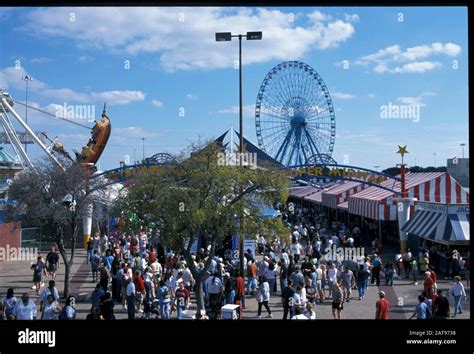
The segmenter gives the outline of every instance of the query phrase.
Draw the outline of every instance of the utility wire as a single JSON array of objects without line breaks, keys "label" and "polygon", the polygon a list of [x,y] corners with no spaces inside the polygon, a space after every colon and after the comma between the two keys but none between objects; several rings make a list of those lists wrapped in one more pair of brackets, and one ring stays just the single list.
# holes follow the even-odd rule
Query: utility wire
[{"label": "utility wire", "polygon": [[14,102],[21,105],[26,106],[31,109],[41,112],[45,114],[56,118],[76,125],[87,129],[90,130],[93,128],[87,126],[70,120],[65,118],[56,116],[56,115],[38,108],[37,108],[15,100],[12,101]]}]

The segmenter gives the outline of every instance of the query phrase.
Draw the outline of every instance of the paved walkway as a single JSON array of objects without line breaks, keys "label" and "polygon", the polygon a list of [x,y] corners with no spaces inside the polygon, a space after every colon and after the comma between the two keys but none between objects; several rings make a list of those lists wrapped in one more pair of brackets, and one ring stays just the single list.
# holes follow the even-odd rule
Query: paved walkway
[{"label": "paved walkway", "polygon": [[[375,304],[378,299],[378,291],[384,290],[390,303],[389,314],[389,319],[406,319],[411,315],[417,302],[417,295],[423,290],[422,281],[414,286],[411,281],[404,279],[394,279],[394,286],[383,286],[369,285],[365,299],[360,301],[358,297],[357,290],[353,291],[351,301],[345,304],[342,313],[342,319],[372,319],[375,315]],[[77,250],[72,272],[71,285],[71,291],[76,297],[77,319],[85,319],[90,309],[90,295],[95,285],[92,281],[90,267],[85,261],[85,250]],[[4,296],[8,287],[14,287],[17,298],[26,291],[39,304],[34,290],[31,289],[32,283],[32,272],[29,265],[33,262],[23,261],[0,262],[1,271],[0,280],[0,296]],[[278,292],[271,295],[270,306],[274,319],[282,319],[283,313],[280,297],[280,288]],[[247,308],[243,313],[243,319],[256,319],[257,311],[257,302],[254,296],[246,296],[246,303]],[[316,304],[316,315],[318,319],[332,319],[331,308],[331,300],[327,299],[323,304]],[[470,289],[466,287],[468,298],[467,302],[463,301],[463,313],[456,318],[470,319]],[[56,279],[57,287],[61,292],[63,288],[64,268],[61,266]],[[117,319],[123,319],[127,317],[120,304],[116,304],[115,311]],[[450,288],[452,281],[441,279],[438,283],[438,287],[446,290]],[[197,310],[193,301],[188,312],[193,313]],[[391,259],[392,254],[381,255],[384,261]],[[262,319],[266,319],[266,312],[263,308]],[[449,297],[450,303],[453,309],[453,298]],[[45,279],[46,284],[49,279]],[[172,317],[176,316],[175,312]]]}]

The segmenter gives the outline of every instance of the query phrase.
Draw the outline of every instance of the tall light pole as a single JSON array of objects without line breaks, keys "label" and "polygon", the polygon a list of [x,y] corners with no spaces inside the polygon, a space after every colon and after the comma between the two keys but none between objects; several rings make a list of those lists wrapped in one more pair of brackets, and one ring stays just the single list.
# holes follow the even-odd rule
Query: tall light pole
[{"label": "tall light pole", "polygon": [[[217,42],[230,41],[234,38],[239,38],[239,133],[240,137],[239,152],[239,156],[240,166],[242,167],[243,154],[244,150],[243,129],[243,108],[242,85],[242,38],[244,37],[248,40],[262,40],[262,32],[248,32],[244,35],[242,34],[234,35],[230,32],[220,32],[215,34],[215,38]],[[241,275],[244,276],[244,237],[245,236],[241,235],[239,247],[240,269]],[[240,226],[242,223],[240,221]]]},{"label": "tall light pole", "polygon": [[142,145],[143,149],[143,153],[142,164],[145,160],[145,138],[142,138],[143,146]]},{"label": "tall light pole", "polygon": [[136,160],[136,147],[133,148],[134,153],[133,156],[133,164],[135,165],[137,161]]},{"label": "tall light pole", "polygon": [[[24,80],[26,85],[26,89],[25,110],[25,116],[26,124],[28,124],[28,86],[29,81],[32,81],[33,79],[31,76],[27,75],[26,75],[22,77],[22,80]],[[28,136],[29,135],[25,134],[25,152],[27,152],[27,142]]]},{"label": "tall light pole", "polygon": [[461,143],[460,145],[462,148],[462,158],[464,158],[464,147],[466,144],[465,143]]}]

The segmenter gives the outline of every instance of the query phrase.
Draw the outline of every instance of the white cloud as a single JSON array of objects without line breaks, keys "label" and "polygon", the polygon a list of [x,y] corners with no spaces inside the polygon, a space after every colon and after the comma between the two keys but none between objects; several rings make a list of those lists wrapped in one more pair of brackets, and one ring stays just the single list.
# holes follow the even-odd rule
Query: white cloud
[{"label": "white cloud", "polygon": [[397,98],[397,101],[405,105],[414,105],[422,107],[427,106],[425,105],[427,104],[423,103],[423,100],[421,96],[411,97],[413,96],[403,96]]},{"label": "white cloud", "polygon": [[462,48],[458,45],[450,42],[444,44],[439,42],[435,42],[430,45],[423,45],[411,47],[402,50],[400,45],[393,45],[380,50],[374,53],[359,58],[353,63],[363,66],[372,66],[373,71],[379,73],[421,73],[442,67],[442,63],[434,60],[419,60],[422,59],[428,59],[435,56],[445,56],[454,57],[460,54]]},{"label": "white cloud", "polygon": [[129,127],[115,127],[114,129],[114,133],[115,137],[119,140],[123,138],[129,139],[132,138],[149,138],[161,136],[163,135],[163,133],[140,127],[131,126]]},{"label": "white cloud", "polygon": [[367,96],[372,99],[375,98],[375,94],[373,93],[369,93]]},{"label": "white cloud", "polygon": [[438,68],[442,66],[440,62],[424,61],[422,62],[414,62],[406,64],[402,66],[398,66],[392,69],[389,69],[390,72],[399,73],[423,73],[423,72],[432,70]]},{"label": "white cloud", "polygon": [[116,90],[114,91],[110,91],[95,93],[90,94],[95,100],[104,101],[111,104],[121,105],[131,103],[131,102],[142,101],[144,100],[146,95],[140,91],[129,91],[131,90],[121,91]]},{"label": "white cloud", "polygon": [[331,97],[338,98],[336,99],[346,100],[353,99],[355,96],[351,94],[339,92],[333,92],[332,94],[331,92]]},{"label": "white cloud", "polygon": [[87,55],[82,55],[78,57],[78,61],[81,62],[91,62],[95,59],[91,56]]},{"label": "white cloud", "polygon": [[31,63],[37,63],[39,64],[43,63],[47,63],[51,61],[52,61],[52,59],[47,57],[35,57],[30,60]]},{"label": "white cloud", "polygon": [[[37,78],[33,77],[33,80],[29,82],[29,91],[45,98],[58,101],[62,101],[70,103],[86,103],[90,104],[96,102],[101,102],[105,101],[109,104],[114,105],[121,105],[144,100],[146,94],[140,91],[126,90],[122,91],[118,90],[111,91],[87,93],[79,92],[69,88],[52,88]],[[12,67],[9,67],[0,69],[0,87],[9,89],[11,87],[18,90],[24,90],[26,84],[22,79],[28,72],[22,67],[18,68]]]},{"label": "white cloud", "polygon": [[346,21],[351,22],[358,22],[360,21],[360,17],[356,14],[344,14],[344,17]]},{"label": "white cloud", "polygon": [[151,102],[153,106],[160,108],[163,107],[163,103],[160,101],[155,99],[154,98]]},{"label": "white cloud", "polygon": [[332,16],[328,14],[325,14],[319,11],[316,11],[307,15],[313,22],[318,22],[327,21],[332,19]]},{"label": "white cloud", "polygon": [[[220,110],[216,113],[227,114],[239,114],[239,106],[237,105],[224,109]],[[244,105],[243,108],[243,114],[247,116],[254,115],[255,113],[255,104],[251,104],[253,105]]]},{"label": "white cloud", "polygon": [[192,100],[194,101],[198,99],[198,97],[196,95],[189,93],[187,95],[186,93],[186,97],[188,100]]},{"label": "white cloud", "polygon": [[[42,8],[33,10],[25,16],[25,22],[18,30],[42,38],[64,38],[72,41],[81,49],[97,49],[132,55],[143,53],[157,53],[162,67],[168,71],[181,70],[226,68],[233,67],[237,56],[234,43],[215,43],[214,33],[219,31],[244,32],[250,30],[263,31],[263,41],[246,41],[244,64],[259,63],[274,60],[295,60],[301,58],[312,49],[324,49],[338,46],[352,36],[355,30],[352,23],[344,19],[334,19],[330,16],[317,11],[307,15],[309,22],[304,24],[289,20],[289,13],[274,9],[224,8],[159,8],[103,8],[82,7],[78,8]],[[69,22],[69,15],[73,11],[75,15],[75,22]],[[297,13],[295,19],[302,18]]]}]

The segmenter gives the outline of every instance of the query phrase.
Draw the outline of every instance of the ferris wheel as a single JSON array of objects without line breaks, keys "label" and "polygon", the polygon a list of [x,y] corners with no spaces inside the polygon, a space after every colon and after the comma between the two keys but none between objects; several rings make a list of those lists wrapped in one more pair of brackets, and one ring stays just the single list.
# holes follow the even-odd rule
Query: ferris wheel
[{"label": "ferris wheel", "polygon": [[335,141],[335,116],[333,103],[326,85],[318,73],[311,66],[299,61],[288,61],[275,66],[266,76],[262,83],[257,97],[255,118],[257,135],[259,147],[283,165],[289,167],[308,165],[317,161],[334,161],[331,157]]}]

